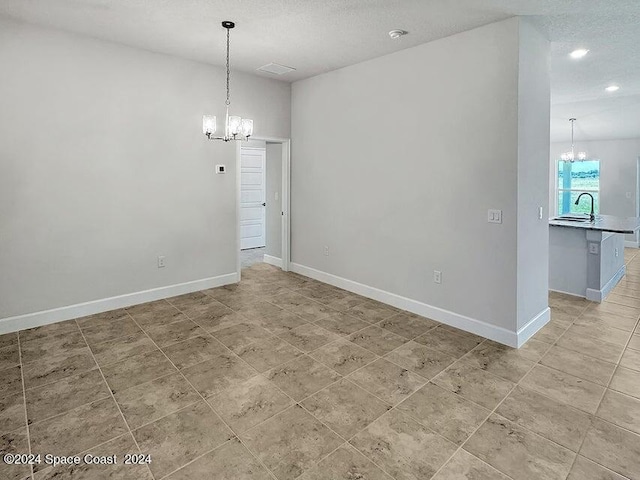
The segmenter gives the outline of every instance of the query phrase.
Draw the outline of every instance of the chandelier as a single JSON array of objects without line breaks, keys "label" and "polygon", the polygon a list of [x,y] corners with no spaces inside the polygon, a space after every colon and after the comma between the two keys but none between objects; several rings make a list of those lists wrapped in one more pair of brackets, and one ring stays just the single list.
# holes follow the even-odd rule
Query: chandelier
[{"label": "chandelier", "polygon": [[582,161],[587,160],[587,153],[583,151],[576,153],[575,149],[574,136],[574,124],[577,118],[570,118],[569,120],[571,123],[571,149],[560,156],[563,161],[575,162],[573,161]]},{"label": "chandelier", "polygon": [[203,132],[209,140],[221,140],[227,142],[231,140],[247,140],[253,133],[253,120],[233,115],[229,115],[230,97],[230,30],[235,27],[235,23],[230,21],[223,21],[221,26],[227,30],[226,51],[226,104],[225,127],[224,136],[214,136],[216,129],[216,116],[208,115],[203,115]]}]

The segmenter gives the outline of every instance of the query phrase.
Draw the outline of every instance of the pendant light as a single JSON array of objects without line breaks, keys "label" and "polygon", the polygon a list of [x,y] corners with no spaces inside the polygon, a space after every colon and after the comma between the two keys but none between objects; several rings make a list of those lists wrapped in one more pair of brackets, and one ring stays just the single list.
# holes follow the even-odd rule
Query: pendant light
[{"label": "pendant light", "polygon": [[224,136],[214,136],[217,127],[216,122],[216,116],[208,115],[203,115],[203,132],[209,140],[221,140],[227,142],[231,140],[248,140],[253,133],[253,120],[233,115],[229,115],[230,97],[230,30],[235,27],[235,23],[231,21],[223,21],[221,26],[227,30],[226,51],[226,102],[225,127]]},{"label": "pendant light", "polygon": [[587,153],[583,151],[575,153],[574,130],[574,124],[577,118],[570,118],[569,120],[571,124],[571,149],[560,156],[563,161],[575,162],[573,161],[583,161],[587,160]]}]

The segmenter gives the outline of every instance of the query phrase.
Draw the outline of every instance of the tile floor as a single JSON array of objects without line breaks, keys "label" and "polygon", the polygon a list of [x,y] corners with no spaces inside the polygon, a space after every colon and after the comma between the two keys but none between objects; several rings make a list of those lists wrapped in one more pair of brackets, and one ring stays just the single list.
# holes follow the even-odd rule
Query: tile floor
[{"label": "tile floor", "polygon": [[86,452],[96,455],[150,454],[152,463],[139,465],[9,466],[0,461],[1,479],[266,479],[343,480],[562,479],[580,480],[640,478],[640,255],[627,250],[628,273],[607,301],[600,305],[557,294],[550,295],[552,321],[518,351],[481,338],[261,263],[244,270],[241,284],[176,297],[152,303],[0,336],[0,443],[3,453],[77,454]]}]

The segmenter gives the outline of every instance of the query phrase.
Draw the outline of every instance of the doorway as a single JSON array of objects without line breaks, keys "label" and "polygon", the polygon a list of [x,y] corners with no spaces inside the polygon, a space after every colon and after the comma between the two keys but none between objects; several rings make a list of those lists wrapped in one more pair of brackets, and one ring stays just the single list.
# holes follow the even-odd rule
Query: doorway
[{"label": "doorway", "polygon": [[243,268],[248,268],[259,263],[268,263],[288,272],[290,251],[289,226],[290,156],[290,139],[270,138],[253,138],[248,142],[237,143],[237,232],[238,246],[237,269],[239,281]]}]

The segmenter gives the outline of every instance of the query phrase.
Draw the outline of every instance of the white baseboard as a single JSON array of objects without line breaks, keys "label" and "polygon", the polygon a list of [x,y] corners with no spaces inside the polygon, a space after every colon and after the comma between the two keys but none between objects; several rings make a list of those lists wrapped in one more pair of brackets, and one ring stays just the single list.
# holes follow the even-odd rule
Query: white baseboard
[{"label": "white baseboard", "polygon": [[626,273],[626,265],[623,265],[610,280],[600,290],[587,288],[586,293],[586,297],[588,300],[600,303],[608,296],[611,291],[618,283]]},{"label": "white baseboard", "polygon": [[36,327],[121,308],[184,294],[238,282],[238,273],[232,273],[224,275],[213,277],[162,287],[122,295],[53,309],[0,319],[0,334]]},{"label": "white baseboard", "polygon": [[512,347],[518,348],[540,328],[549,321],[549,308],[544,310],[517,332],[513,331],[453,312],[417,301],[373,287],[340,277],[296,263],[290,262],[291,271],[390,305],[440,322],[481,336]]},{"label": "white baseboard", "polygon": [[527,342],[530,338],[550,321],[550,308],[548,307],[543,310],[526,324],[518,330],[517,335],[517,348],[519,348]]},{"label": "white baseboard", "polygon": [[624,243],[624,247],[627,248],[640,248],[638,242],[636,241],[631,241],[625,240]]},{"label": "white baseboard", "polygon": [[265,254],[264,255],[264,263],[266,263],[277,267],[282,268],[282,259],[280,258]]}]

